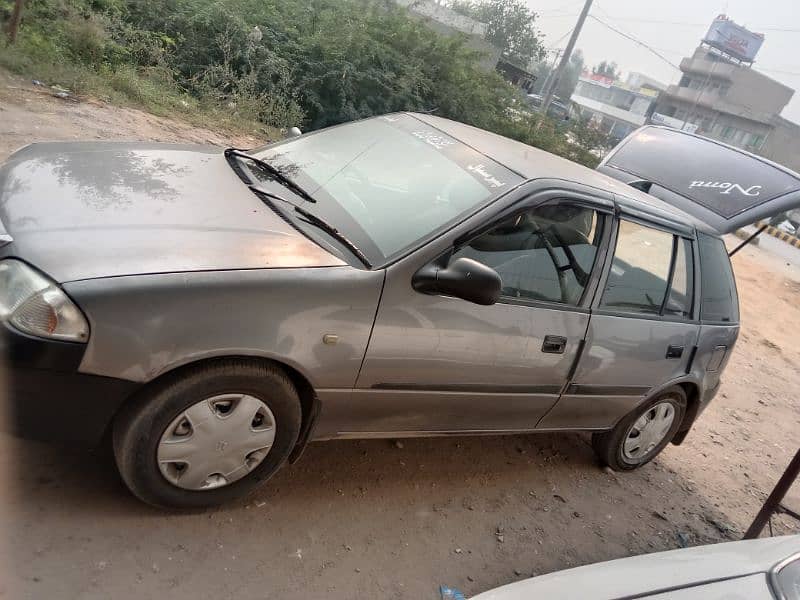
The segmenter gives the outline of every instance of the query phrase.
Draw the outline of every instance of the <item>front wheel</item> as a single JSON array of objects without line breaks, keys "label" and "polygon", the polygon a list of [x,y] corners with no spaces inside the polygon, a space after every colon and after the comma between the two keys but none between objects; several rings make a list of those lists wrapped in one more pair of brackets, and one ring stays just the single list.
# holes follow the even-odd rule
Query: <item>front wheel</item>
[{"label": "front wheel", "polygon": [[602,462],[617,471],[629,471],[644,465],[658,455],[672,439],[679,428],[686,410],[687,398],[683,388],[675,386],[648,400],[624,418],[610,431],[593,434],[592,439],[593,448]]},{"label": "front wheel", "polygon": [[196,508],[216,505],[242,496],[270,477],[286,460],[298,438],[301,420],[300,402],[292,382],[278,366],[245,360],[223,359],[169,376],[149,389],[119,414],[114,423],[113,436],[114,453],[119,471],[128,488],[143,501],[158,506],[185,508]]}]

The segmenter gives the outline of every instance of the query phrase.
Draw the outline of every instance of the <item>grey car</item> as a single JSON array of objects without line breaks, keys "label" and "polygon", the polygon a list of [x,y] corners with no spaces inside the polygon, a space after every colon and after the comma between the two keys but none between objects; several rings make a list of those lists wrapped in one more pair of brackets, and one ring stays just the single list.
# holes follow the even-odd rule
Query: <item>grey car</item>
[{"label": "grey car", "polygon": [[[797,176],[774,165],[701,138],[658,128],[641,129],[606,158],[600,173],[486,131],[433,116],[402,113],[345,124],[249,151],[151,143],[43,143],[19,149],[0,170],[0,317],[7,374],[8,423],[20,436],[95,443],[110,439],[122,479],[136,496],[154,505],[188,507],[217,504],[247,493],[314,440],[587,430],[601,461],[620,471],[646,464],[671,441],[679,444],[715,394],[738,334],[738,306],[732,270],[720,234],[766,215],[799,205]],[[718,179],[732,172],[759,182]]]},{"label": "grey car", "polygon": [[[558,98],[553,98],[547,112],[549,116],[555,119],[564,121],[569,120],[569,115],[570,111],[567,105]],[[539,109],[541,107],[543,100],[542,96],[538,94],[526,94],[525,99],[529,106],[535,109]]]}]

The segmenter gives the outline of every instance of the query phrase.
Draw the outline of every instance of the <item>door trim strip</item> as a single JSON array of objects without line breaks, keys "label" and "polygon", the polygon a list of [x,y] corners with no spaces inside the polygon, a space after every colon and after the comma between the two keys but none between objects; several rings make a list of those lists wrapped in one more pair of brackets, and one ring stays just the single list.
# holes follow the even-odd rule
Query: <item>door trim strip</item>
[{"label": "door trim strip", "polygon": [[372,389],[399,391],[440,392],[454,392],[500,394],[538,394],[557,395],[561,393],[562,385],[539,385],[517,384],[498,385],[479,383],[426,384],[408,383],[376,383],[371,386]]},{"label": "door trim strip", "polygon": [[631,386],[607,385],[570,384],[565,391],[565,395],[610,396],[641,396],[646,394],[652,388],[649,386]]}]

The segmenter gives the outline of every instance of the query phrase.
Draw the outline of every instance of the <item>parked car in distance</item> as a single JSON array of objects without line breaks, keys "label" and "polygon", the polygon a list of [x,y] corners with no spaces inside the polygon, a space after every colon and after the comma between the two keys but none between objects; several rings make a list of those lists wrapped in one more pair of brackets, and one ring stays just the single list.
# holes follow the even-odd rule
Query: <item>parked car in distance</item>
[{"label": "parked car in distance", "polygon": [[797,600],[800,596],[800,536],[794,535],[701,546],[614,560],[561,571],[506,585],[474,596],[471,600],[526,600],[552,598],[562,600],[617,600],[625,598],[649,598],[653,600]]},{"label": "parked car in distance", "polygon": [[[564,121],[569,120],[570,116],[570,112],[568,107],[564,102],[557,98],[553,98],[547,112],[548,116],[554,119]],[[542,106],[543,98],[540,94],[527,94],[526,97],[529,106],[537,110]]]},{"label": "parked car in distance", "polygon": [[622,472],[646,464],[669,443],[680,443],[715,395],[740,329],[733,273],[720,235],[797,200],[800,179],[767,163],[736,165],[738,177],[758,176],[757,184],[665,186],[689,174],[682,148],[705,153],[707,160],[693,164],[717,181],[732,149],[651,127],[613,152],[602,167],[617,179],[491,133],[434,116],[402,113],[368,119],[307,134],[251,151],[153,143],[45,143],[21,148],[0,169],[0,320],[8,377],[9,421],[19,434],[42,439],[97,443],[110,436],[121,477],[136,496],[157,506],[210,506],[242,495],[270,477],[287,459],[296,460],[309,440],[586,430],[601,461]]},{"label": "parked car in distance", "polygon": [[775,215],[769,220],[769,224],[772,225],[785,232],[796,235],[800,230],[800,210],[793,210]]}]

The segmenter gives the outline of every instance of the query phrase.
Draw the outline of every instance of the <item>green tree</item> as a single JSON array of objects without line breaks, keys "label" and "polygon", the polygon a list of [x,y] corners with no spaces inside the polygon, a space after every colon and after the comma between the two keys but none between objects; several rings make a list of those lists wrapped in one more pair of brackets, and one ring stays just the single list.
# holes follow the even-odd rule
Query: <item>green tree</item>
[{"label": "green tree", "polygon": [[619,71],[617,63],[603,60],[592,68],[593,74],[607,77],[613,80],[619,79],[622,71]]},{"label": "green tree", "polygon": [[[255,121],[275,128],[296,125],[312,130],[350,120],[400,110],[428,111],[517,139],[590,165],[597,163],[597,153],[572,142],[579,136],[565,136],[564,123],[539,124],[540,116],[520,116],[518,90],[481,65],[482,54],[468,46],[467,36],[440,34],[390,0],[140,0],[28,0],[17,44],[0,51],[0,64],[53,83],[68,84],[74,91],[110,93],[164,114],[172,110],[220,116],[252,128]],[[541,46],[532,27],[533,14],[518,1],[502,0],[490,4],[525,17],[525,22],[496,19],[490,32],[507,31],[508,46],[522,56],[542,56]],[[11,0],[5,0],[3,15],[10,15]]]},{"label": "green tree", "polygon": [[542,60],[545,54],[545,49],[541,40],[542,36],[535,26],[537,15],[521,0],[452,0],[450,5],[452,9],[487,25],[487,30],[485,39],[500,49],[505,57],[510,59],[525,68],[530,62]]}]

